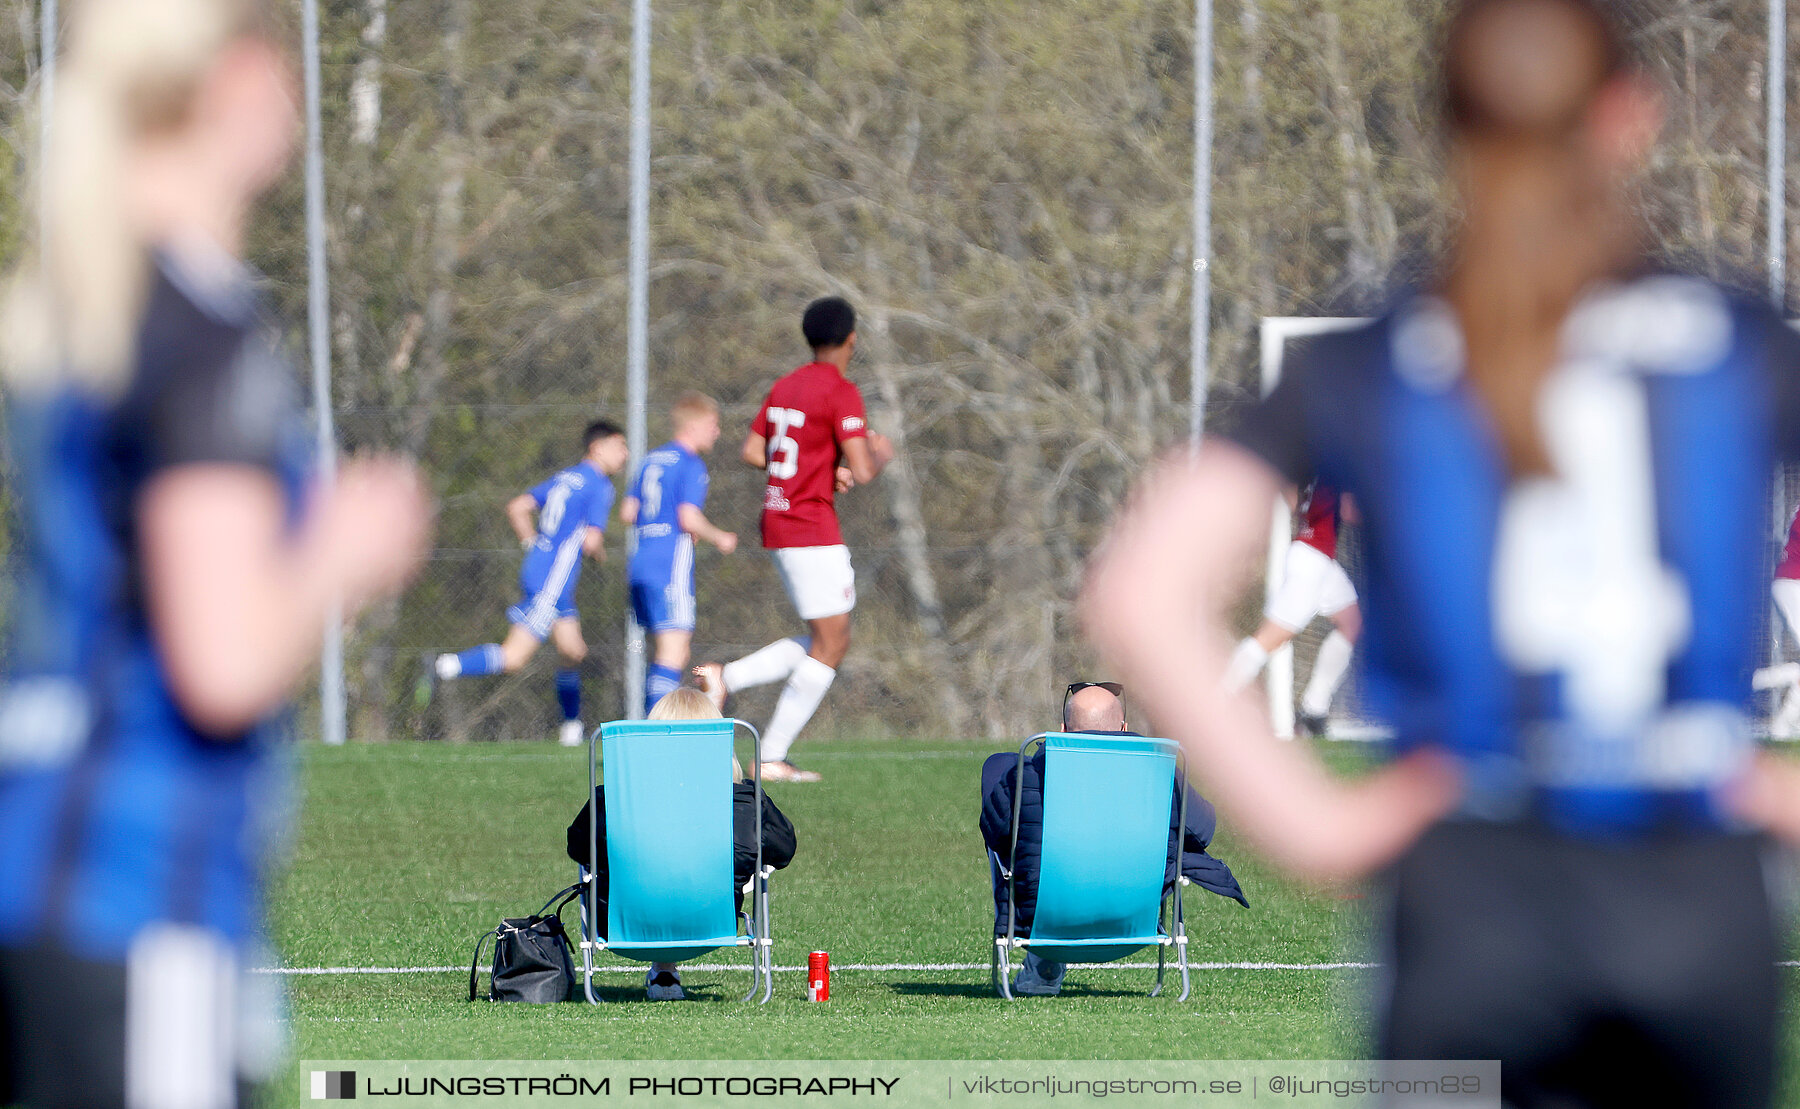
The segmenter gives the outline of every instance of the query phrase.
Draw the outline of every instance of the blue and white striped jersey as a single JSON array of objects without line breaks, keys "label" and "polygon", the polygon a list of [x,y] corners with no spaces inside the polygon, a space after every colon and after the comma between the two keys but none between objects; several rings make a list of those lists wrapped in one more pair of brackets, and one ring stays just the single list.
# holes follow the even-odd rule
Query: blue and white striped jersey
[{"label": "blue and white striped jersey", "polygon": [[521,582],[527,592],[535,592],[553,574],[569,574],[570,581],[579,576],[582,541],[589,526],[604,530],[615,495],[611,481],[585,460],[555,474],[529,491],[538,506],[537,534],[529,547],[521,568]]},{"label": "blue and white striped jersey", "polygon": [[308,447],[290,369],[264,339],[258,307],[247,280],[225,295],[188,282],[175,264],[162,259],[153,273],[132,378],[122,397],[103,397],[71,385],[11,396],[10,427],[20,495],[23,553],[11,659],[0,696],[0,944],[50,936],[93,959],[121,961],[133,937],[153,922],[206,926],[240,942],[258,931],[262,869],[287,807],[279,719],[240,736],[203,735],[185,718],[169,687],[146,611],[135,522],[138,499],[146,484],[169,468],[200,464],[248,466],[268,472],[284,490],[293,519],[300,519]]},{"label": "blue and white striped jersey", "polygon": [[588,462],[583,461],[552,476],[529,491],[539,508],[537,523],[538,531],[532,550],[547,553],[555,550],[572,538],[579,539],[589,525],[604,530],[614,498],[612,483]]},{"label": "blue and white striped jersey", "polygon": [[1766,601],[1765,534],[1775,462],[1800,454],[1800,363],[1794,336],[1771,311],[1699,280],[1651,275],[1589,295],[1566,322],[1562,358],[1540,396],[1541,429],[1554,474],[1513,479],[1481,402],[1464,379],[1461,334],[1447,305],[1422,296],[1359,329],[1318,338],[1231,436],[1296,484],[1315,477],[1357,497],[1363,520],[1364,683],[1377,712],[1394,726],[1399,748],[1440,744],[1464,758],[1470,780],[1467,815],[1508,819],[1532,814],[1574,834],[1608,836],[1668,825],[1720,825],[1717,791],[1741,769],[1753,742],[1744,715]]},{"label": "blue and white striped jersey", "polygon": [[685,504],[704,510],[710,480],[705,463],[698,455],[679,443],[669,442],[647,455],[632,485],[631,493],[640,503],[636,526],[636,547],[630,562],[629,576],[632,583],[667,584],[681,571],[692,577],[692,538],[680,527],[679,508]]}]

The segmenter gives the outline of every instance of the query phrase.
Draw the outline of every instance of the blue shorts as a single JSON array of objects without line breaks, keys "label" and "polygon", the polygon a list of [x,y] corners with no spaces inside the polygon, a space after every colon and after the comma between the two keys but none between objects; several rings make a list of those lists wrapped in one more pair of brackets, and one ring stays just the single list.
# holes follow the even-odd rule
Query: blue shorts
[{"label": "blue shorts", "polygon": [[545,566],[540,558],[528,558],[521,572],[520,582],[522,595],[519,603],[508,608],[506,615],[511,624],[526,627],[540,642],[548,637],[552,624],[561,619],[576,619],[577,613],[574,602],[580,567],[580,548],[576,543],[572,548],[573,557],[558,557]]},{"label": "blue shorts", "polygon": [[664,583],[653,581],[633,581],[630,585],[630,594],[634,615],[639,625],[652,633],[673,631],[693,632],[696,622],[696,609],[692,574],[676,576],[674,580]]}]

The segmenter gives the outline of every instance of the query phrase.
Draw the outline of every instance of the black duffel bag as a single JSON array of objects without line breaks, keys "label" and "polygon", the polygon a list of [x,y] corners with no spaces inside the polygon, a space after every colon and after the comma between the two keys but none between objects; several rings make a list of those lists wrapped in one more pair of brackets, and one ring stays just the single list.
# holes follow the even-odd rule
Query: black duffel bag
[{"label": "black duffel bag", "polygon": [[527,918],[504,918],[499,926],[479,938],[469,973],[469,1001],[477,1000],[477,972],[483,946],[491,936],[494,940],[488,1001],[543,1003],[567,1002],[574,994],[576,982],[570,942],[560,918],[561,909],[581,892],[579,883],[556,893],[538,913]]}]

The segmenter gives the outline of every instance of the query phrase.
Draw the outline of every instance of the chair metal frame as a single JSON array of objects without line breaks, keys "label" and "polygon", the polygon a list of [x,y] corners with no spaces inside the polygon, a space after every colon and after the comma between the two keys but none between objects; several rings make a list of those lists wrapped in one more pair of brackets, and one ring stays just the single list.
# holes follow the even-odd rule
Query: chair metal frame
[{"label": "chair metal frame", "polygon": [[[743,889],[749,900],[749,912],[739,909],[737,916],[746,930],[735,946],[750,948],[752,977],[751,988],[739,1001],[748,1003],[761,990],[760,1004],[768,1004],[773,992],[773,969],[768,880],[776,868],[763,864],[762,811],[764,796],[761,774],[760,734],[754,725],[739,718],[726,718],[728,724],[746,729],[751,734],[757,847],[755,869]],[[593,982],[597,952],[607,950],[607,941],[598,935],[597,915],[589,898],[591,876],[586,866],[577,865],[581,892],[579,899],[582,935],[583,991],[588,1004],[604,1003],[595,992]],[[598,858],[598,809],[590,802],[601,782],[598,769],[604,723],[589,734],[589,859]]]},{"label": "chair metal frame", "polygon": [[[1188,793],[1185,758],[1178,744],[1158,739],[1172,746],[1176,762],[1174,783],[1178,792],[1177,879],[1168,892],[1160,896],[1158,908],[1158,960],[1156,981],[1148,996],[1157,997],[1163,989],[1168,948],[1174,947],[1183,987],[1176,1002],[1186,1002],[1191,990],[1182,892],[1191,882],[1180,873],[1180,853],[1186,827]],[[1010,955],[1014,949],[1029,949],[1032,939],[1016,935],[1016,879],[1013,869],[1002,865],[996,854],[989,849],[990,866],[1007,884],[1007,935],[994,938],[991,965],[992,984],[999,995],[1008,1000],[1016,1000],[1010,985],[1012,970]],[[1033,744],[1041,745],[1050,735],[1071,734],[1046,732],[1031,736],[1020,745],[1014,774],[1009,857],[1017,858],[1024,775],[1027,753]],[[1169,901],[1173,901],[1172,928],[1169,924]],[[1157,737],[1129,737],[1138,742]],[[1050,767],[1046,754],[1045,774]],[[1092,733],[1082,738],[1097,738]],[[1044,894],[1040,883],[1039,898]]]}]

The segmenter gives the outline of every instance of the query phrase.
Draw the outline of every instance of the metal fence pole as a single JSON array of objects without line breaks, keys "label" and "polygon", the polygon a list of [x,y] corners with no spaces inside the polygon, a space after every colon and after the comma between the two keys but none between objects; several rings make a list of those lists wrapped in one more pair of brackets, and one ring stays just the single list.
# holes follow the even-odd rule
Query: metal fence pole
[{"label": "metal fence pole", "polygon": [[[649,148],[650,142],[650,70],[651,0],[634,0],[630,124],[629,278],[628,317],[628,397],[627,434],[633,468],[640,464],[647,448],[647,323]],[[644,635],[633,614],[627,611],[626,666],[623,696],[626,718],[637,719],[643,716],[642,697],[646,666]],[[627,559],[635,547],[635,529],[627,529]]]},{"label": "metal fence pole", "polygon": [[[1786,231],[1785,173],[1786,59],[1786,0],[1768,0],[1766,86],[1767,116],[1765,138],[1768,209],[1766,255],[1770,300],[1785,317]],[[1784,469],[1778,469],[1773,486],[1769,534],[1777,544],[1785,541],[1788,527],[1788,492]],[[1773,666],[1781,661],[1783,646],[1781,614],[1769,611],[1771,627],[1766,663]]]},{"label": "metal fence pole", "polygon": [[[304,168],[308,279],[308,324],[313,396],[317,426],[318,478],[325,484],[335,479],[337,460],[331,392],[331,372],[328,324],[329,300],[325,247],[324,192],[320,97],[320,62],[317,0],[302,0],[306,134]],[[345,743],[347,724],[341,605],[334,601],[327,615],[321,657],[320,707],[322,740],[331,746]]]},{"label": "metal fence pole", "polygon": [[1191,365],[1189,438],[1197,445],[1203,432],[1209,384],[1211,162],[1213,134],[1213,0],[1197,0],[1195,15],[1195,94],[1193,216],[1193,277],[1190,350]]}]

